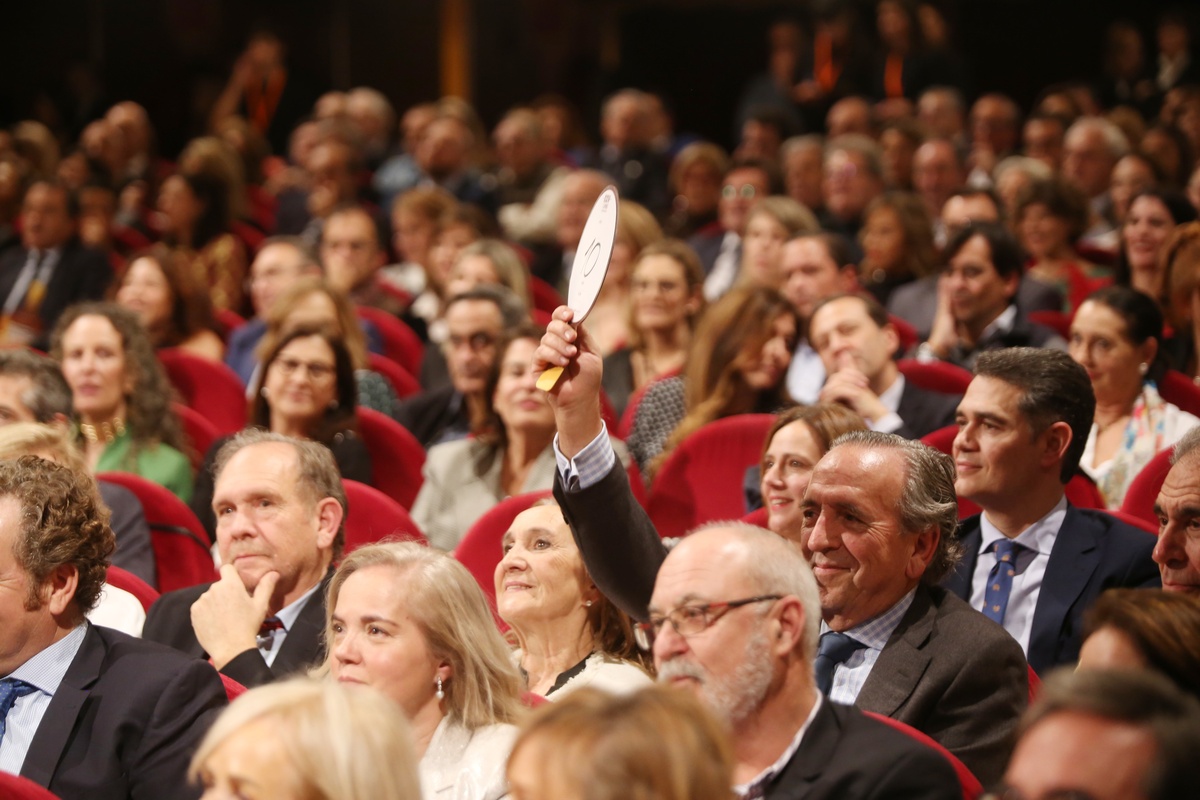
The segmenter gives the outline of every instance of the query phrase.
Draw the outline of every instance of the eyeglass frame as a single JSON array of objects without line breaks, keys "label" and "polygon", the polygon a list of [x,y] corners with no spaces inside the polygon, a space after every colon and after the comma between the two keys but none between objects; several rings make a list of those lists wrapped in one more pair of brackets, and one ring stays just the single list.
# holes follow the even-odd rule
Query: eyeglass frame
[{"label": "eyeglass frame", "polygon": [[[636,645],[645,652],[651,652],[657,637],[668,621],[677,634],[686,639],[700,634],[709,629],[728,613],[736,609],[756,603],[783,599],[784,595],[761,595],[737,600],[702,604],[684,605],[677,607],[666,614],[656,619],[652,616],[647,622],[638,622],[633,625],[633,632]],[[704,624],[696,630],[685,632],[680,629],[680,623],[674,616],[685,610],[700,612],[699,618]],[[693,627],[690,620],[684,620],[685,627]],[[720,609],[712,616],[713,609]]]}]

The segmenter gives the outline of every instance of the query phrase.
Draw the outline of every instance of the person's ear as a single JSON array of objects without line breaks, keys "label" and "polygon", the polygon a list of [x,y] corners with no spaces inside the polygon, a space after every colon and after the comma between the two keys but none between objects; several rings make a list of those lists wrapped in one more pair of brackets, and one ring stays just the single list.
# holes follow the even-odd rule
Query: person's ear
[{"label": "person's ear", "polygon": [[319,501],[316,508],[318,526],[317,537],[318,549],[326,550],[331,548],[341,525],[344,515],[344,511],[340,503],[332,497],[327,497]]},{"label": "person's ear", "polygon": [[936,554],[941,535],[939,529],[935,526],[930,526],[913,537],[913,549],[905,568],[905,576],[911,580],[919,580],[932,562]]},{"label": "person's ear", "polygon": [[43,601],[52,615],[59,616],[64,615],[74,599],[78,584],[79,575],[77,566],[70,564],[61,564],[51,572],[42,588]]}]

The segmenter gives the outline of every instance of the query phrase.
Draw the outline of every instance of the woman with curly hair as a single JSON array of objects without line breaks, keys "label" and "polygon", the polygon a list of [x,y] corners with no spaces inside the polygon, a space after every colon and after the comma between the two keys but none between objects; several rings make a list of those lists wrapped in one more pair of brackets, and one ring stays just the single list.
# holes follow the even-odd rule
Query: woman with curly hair
[{"label": "woman with curly hair", "polygon": [[207,288],[197,283],[193,276],[170,250],[160,245],[133,256],[129,266],[122,277],[114,299],[120,305],[136,313],[156,348],[172,347],[218,363],[222,361],[225,346],[217,333]]},{"label": "woman with curly hair", "polygon": [[165,372],[155,357],[153,346],[134,313],[111,303],[83,303],[67,309],[59,319],[51,337],[51,354],[62,366],[63,374],[72,390],[79,440],[89,465],[94,472],[115,471],[130,472],[165,486],[186,502],[192,494],[192,476],[181,425],[170,406],[172,392]]},{"label": "woman with curly hair", "polygon": [[885,306],[891,293],[899,286],[932,274],[937,266],[937,258],[932,231],[932,222],[922,200],[916,194],[892,191],[879,196],[869,204],[864,215],[864,224],[859,236],[864,253],[860,266],[860,279],[863,286]]},{"label": "woman with curly hair", "polygon": [[1032,182],[1019,196],[1013,223],[1021,245],[1028,256],[1027,274],[1060,290],[1065,300],[1064,311],[1071,312],[1081,304],[1092,292],[1106,284],[1106,275],[1095,265],[1081,258],[1075,250],[1075,245],[1087,227],[1089,218],[1088,200],[1080,190],[1059,178]]}]

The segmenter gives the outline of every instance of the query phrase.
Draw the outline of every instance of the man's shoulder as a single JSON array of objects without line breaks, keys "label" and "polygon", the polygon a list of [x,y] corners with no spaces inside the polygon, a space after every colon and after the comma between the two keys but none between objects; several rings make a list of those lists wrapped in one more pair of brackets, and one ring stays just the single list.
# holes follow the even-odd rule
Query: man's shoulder
[{"label": "man's shoulder", "polygon": [[[928,599],[924,614],[933,620],[931,638],[948,640],[951,650],[962,650],[964,657],[981,645],[1001,647],[1013,651],[1014,656],[1021,653],[1020,646],[1004,628],[986,617],[959,596],[941,586],[925,586],[920,589]],[[915,603],[909,614],[921,606]]]},{"label": "man's shoulder", "polygon": [[116,683],[129,686],[131,690],[158,692],[165,686],[177,682],[183,674],[190,674],[189,681],[217,686],[220,680],[214,668],[205,661],[164,644],[133,637],[116,630],[94,625],[89,630],[89,640],[75,661],[88,660],[89,647],[98,648],[100,655],[96,676],[97,683]]},{"label": "man's shoulder", "polygon": [[1094,537],[1097,543],[1107,551],[1109,560],[1119,561],[1123,567],[1128,565],[1131,558],[1140,558],[1145,562],[1143,566],[1150,567],[1150,555],[1157,541],[1155,535],[1143,529],[1125,522],[1101,510],[1072,507],[1064,521],[1062,531],[1070,535],[1074,532],[1089,533]]}]

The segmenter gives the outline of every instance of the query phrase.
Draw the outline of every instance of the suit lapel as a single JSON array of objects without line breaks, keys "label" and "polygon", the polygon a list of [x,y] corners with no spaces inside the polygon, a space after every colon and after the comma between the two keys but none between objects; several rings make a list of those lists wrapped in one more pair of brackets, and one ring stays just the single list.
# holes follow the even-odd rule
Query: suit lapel
[{"label": "suit lapel", "polygon": [[79,715],[88,697],[90,688],[99,678],[106,649],[95,628],[90,625],[79,650],[64,676],[45,713],[31,742],[20,774],[42,786],[48,786],[66,747]]},{"label": "suit lapel", "polygon": [[977,563],[981,539],[980,517],[976,516],[960,524],[958,536],[963,549],[963,556],[951,574],[944,579],[942,585],[949,591],[955,594],[969,604],[971,598],[972,580]]},{"label": "suit lapel", "polygon": [[287,676],[320,663],[326,612],[325,600],[327,593],[328,585],[333,573],[332,568],[327,574],[316,591],[305,604],[280,648],[279,652],[271,667],[271,672],[278,677]]},{"label": "suit lapel", "polygon": [[773,782],[767,788],[764,794],[764,800],[787,800],[804,795],[811,784],[819,778],[832,759],[842,733],[841,724],[827,698],[823,698],[817,713],[804,735],[796,752]]},{"label": "suit lapel", "polygon": [[1099,539],[1100,531],[1095,523],[1073,506],[1069,506],[1050,554],[1034,612],[1027,655],[1031,666],[1038,670],[1054,663],[1063,626],[1071,608],[1082,594],[1099,563],[1100,558]]},{"label": "suit lapel", "polygon": [[933,630],[933,615],[929,613],[932,603],[928,590],[924,585],[918,585],[913,601],[877,659],[855,702],[857,708],[891,717],[912,694],[932,659],[924,650]]}]

